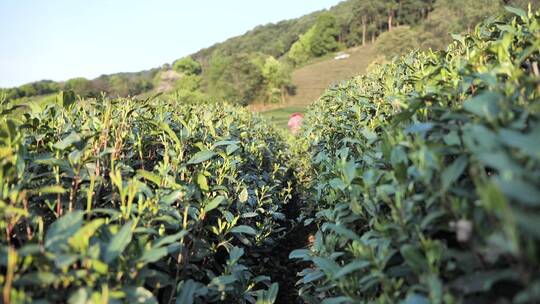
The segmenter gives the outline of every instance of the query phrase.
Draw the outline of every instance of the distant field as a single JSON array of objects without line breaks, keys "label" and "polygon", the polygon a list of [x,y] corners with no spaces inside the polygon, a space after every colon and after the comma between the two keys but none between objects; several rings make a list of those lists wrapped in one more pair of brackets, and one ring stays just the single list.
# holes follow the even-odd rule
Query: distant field
[{"label": "distant field", "polygon": [[259,111],[263,115],[278,126],[285,128],[290,114],[297,112],[303,113],[309,105],[320,97],[326,88],[335,83],[355,76],[364,73],[369,64],[376,58],[376,53],[373,46],[369,45],[364,47],[358,47],[346,50],[350,57],[343,60],[334,60],[333,57],[312,63],[294,71],[292,75],[292,82],[296,89],[296,94],[288,98],[283,106],[271,109],[258,109],[254,107],[254,111]]},{"label": "distant field", "polygon": [[292,106],[287,106],[280,108],[275,109],[262,112],[260,113],[265,117],[277,126],[284,128],[287,127],[287,123],[289,118],[291,114],[298,112],[302,113],[305,112],[307,106],[303,106],[299,105],[300,106],[290,105]]}]

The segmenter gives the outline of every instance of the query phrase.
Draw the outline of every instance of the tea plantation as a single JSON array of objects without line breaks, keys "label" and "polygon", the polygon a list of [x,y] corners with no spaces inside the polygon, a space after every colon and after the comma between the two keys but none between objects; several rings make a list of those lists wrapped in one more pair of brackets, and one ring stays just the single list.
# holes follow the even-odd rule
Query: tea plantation
[{"label": "tea plantation", "polygon": [[301,297],[308,303],[488,303],[539,303],[540,297],[540,15],[509,8],[514,16],[501,19],[493,19],[478,27],[472,36],[461,37],[444,52],[417,52],[374,69],[369,74],[328,90],[312,108],[308,116],[300,150],[310,161],[304,168],[312,173],[302,177],[306,183],[306,222],[316,222],[318,228],[312,247],[293,251],[290,258],[311,262],[311,266],[303,270],[299,281]]},{"label": "tea plantation", "polygon": [[89,100],[78,102],[69,94],[60,95],[57,103],[34,109],[4,108],[2,116],[0,190],[2,221],[2,280],[4,302],[88,303],[124,302],[137,303],[191,303],[195,297],[201,302],[252,302],[256,299],[269,302],[276,296],[277,285],[270,285],[270,278],[250,271],[253,260],[246,254],[254,246],[267,246],[282,234],[287,220],[281,210],[290,198],[291,186],[287,179],[285,146],[276,133],[247,111],[232,107],[219,105],[203,107],[183,106],[152,100],[142,103],[132,100]]},{"label": "tea plantation", "polygon": [[[146,100],[126,99],[77,99],[72,92],[63,92],[52,101],[41,104],[0,104],[0,278],[4,303],[294,303],[540,303],[540,14],[509,8],[508,15],[486,21],[469,36],[461,36],[443,52],[416,52],[375,68],[365,75],[329,89],[310,109],[301,134],[292,139],[243,108],[220,104],[190,105],[155,97]],[[297,276],[297,300],[277,295],[287,287],[270,263],[297,263],[304,268]],[[299,227],[314,231],[311,243],[307,234],[294,233],[295,239],[287,239]],[[283,239],[296,245],[293,252],[280,252]]]}]

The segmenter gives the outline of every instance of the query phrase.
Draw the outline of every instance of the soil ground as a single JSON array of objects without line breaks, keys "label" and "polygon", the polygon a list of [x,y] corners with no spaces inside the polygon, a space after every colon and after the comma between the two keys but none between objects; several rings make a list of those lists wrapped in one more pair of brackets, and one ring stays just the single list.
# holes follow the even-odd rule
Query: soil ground
[{"label": "soil ground", "polygon": [[[311,245],[312,237],[316,230],[315,225],[304,226],[302,223],[293,223],[287,228],[288,233],[271,248],[258,252],[260,256],[258,266],[262,272],[271,277],[271,281],[279,283],[279,290],[277,299],[275,304],[304,304],[303,300],[300,298],[296,284],[299,279],[298,273],[310,265],[307,263],[289,259],[289,254],[294,250],[303,248],[307,248]],[[302,207],[299,197],[295,196],[287,205],[284,211],[286,218],[295,219],[299,216]]]}]

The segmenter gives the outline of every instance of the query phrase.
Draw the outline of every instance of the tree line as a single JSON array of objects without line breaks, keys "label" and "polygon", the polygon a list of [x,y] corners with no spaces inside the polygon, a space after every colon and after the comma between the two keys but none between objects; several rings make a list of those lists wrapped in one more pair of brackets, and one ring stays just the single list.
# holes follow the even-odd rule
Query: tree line
[{"label": "tree line", "polygon": [[[282,102],[286,95],[295,91],[291,84],[291,73],[294,68],[308,62],[312,59],[346,48],[375,42],[380,53],[389,58],[413,49],[424,48],[442,49],[452,38],[450,34],[471,31],[476,23],[502,9],[503,5],[528,6],[529,0],[383,0],[379,1],[363,0],[347,0],[327,10],[315,12],[299,18],[256,27],[245,34],[214,45],[189,56],[158,68],[137,73],[123,73],[101,76],[95,79],[76,78],[63,82],[45,80],[23,85],[19,87],[0,90],[0,98],[11,100],[55,93],[61,90],[73,90],[82,97],[94,97],[104,94],[125,97],[161,91],[183,102],[227,101],[244,105],[256,102]],[[538,8],[538,0],[534,0],[532,4]],[[167,81],[172,83],[167,86],[162,85]]]}]

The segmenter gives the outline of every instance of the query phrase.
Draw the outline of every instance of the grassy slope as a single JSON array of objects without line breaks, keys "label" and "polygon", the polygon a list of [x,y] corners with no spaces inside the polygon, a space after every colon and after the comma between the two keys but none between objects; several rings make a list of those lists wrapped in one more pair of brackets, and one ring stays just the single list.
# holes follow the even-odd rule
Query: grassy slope
[{"label": "grassy slope", "polygon": [[288,98],[285,104],[269,110],[252,107],[256,111],[260,111],[264,117],[276,124],[276,126],[285,128],[290,114],[297,112],[304,112],[309,105],[320,97],[325,89],[337,81],[341,81],[358,75],[364,73],[367,67],[376,57],[376,53],[373,46],[351,48],[344,52],[351,54],[350,58],[343,60],[334,60],[333,56],[323,60],[319,60],[298,69],[293,72],[292,77],[292,82],[296,89],[296,94]]}]

